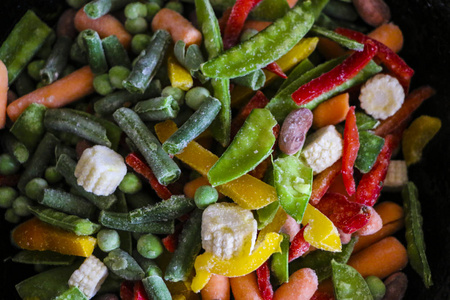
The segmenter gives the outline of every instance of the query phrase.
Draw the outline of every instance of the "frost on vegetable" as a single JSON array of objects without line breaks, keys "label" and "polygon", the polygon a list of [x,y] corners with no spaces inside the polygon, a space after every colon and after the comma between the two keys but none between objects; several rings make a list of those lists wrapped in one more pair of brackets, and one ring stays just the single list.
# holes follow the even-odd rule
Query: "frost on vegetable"
[{"label": "frost on vegetable", "polygon": [[384,183],[383,190],[388,190],[389,191],[393,190],[398,191],[408,182],[407,167],[405,160],[391,160],[389,165]]},{"label": "frost on vegetable", "polygon": [[89,299],[93,297],[98,291],[108,275],[108,270],[106,266],[97,258],[92,255],[85,259],[85,260],[81,265],[71,276],[68,282],[68,286],[75,286],[81,290]]}]

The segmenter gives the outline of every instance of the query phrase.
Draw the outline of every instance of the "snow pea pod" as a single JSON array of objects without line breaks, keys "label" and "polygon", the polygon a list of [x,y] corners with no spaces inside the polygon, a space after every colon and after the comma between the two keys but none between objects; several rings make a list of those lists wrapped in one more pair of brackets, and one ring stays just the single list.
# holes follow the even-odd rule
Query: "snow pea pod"
[{"label": "snow pea pod", "polygon": [[276,280],[277,284],[282,284],[289,281],[289,276],[288,262],[289,254],[289,245],[290,247],[289,239],[289,235],[282,233],[283,239],[280,245],[281,249],[281,253],[274,253],[272,257],[271,264],[271,270]]},{"label": "snow pea pod", "polygon": [[[293,48],[308,31],[313,26],[314,18],[311,8],[311,3],[308,1],[302,3],[291,10],[284,16],[276,21],[265,29],[257,34],[252,38],[234,47],[201,65],[201,70],[204,75],[214,78],[232,78],[239,77],[264,67],[270,63],[276,60]],[[247,55],[250,53],[254,54],[251,56]]]},{"label": "snow pea pod", "polygon": [[272,148],[276,140],[273,134],[273,127],[277,124],[271,113],[265,109],[254,109],[251,113],[242,127],[239,131],[230,145],[220,158],[209,171],[207,176],[210,182],[214,187],[231,181],[245,174],[254,168],[262,161],[272,153]]},{"label": "snow pea pod", "polygon": [[360,146],[355,163],[355,167],[359,169],[362,173],[366,173],[370,171],[374,164],[384,144],[384,139],[368,131],[359,131],[359,136]]},{"label": "snow pea pod", "polygon": [[333,276],[332,276],[335,294],[337,300],[349,299],[360,300],[373,300],[373,298],[369,288],[363,277],[352,267],[343,263],[339,263],[332,259],[331,263]]}]

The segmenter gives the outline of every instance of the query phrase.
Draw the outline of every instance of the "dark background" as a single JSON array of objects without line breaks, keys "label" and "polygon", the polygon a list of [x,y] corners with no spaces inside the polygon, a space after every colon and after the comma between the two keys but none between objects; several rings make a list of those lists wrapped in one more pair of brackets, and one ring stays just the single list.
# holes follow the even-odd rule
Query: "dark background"
[{"label": "dark background", "polygon": [[[405,299],[450,299],[450,193],[450,84],[450,1],[425,0],[397,0],[387,2],[391,8],[393,22],[400,26],[404,34],[405,43],[401,55],[409,65],[415,69],[416,73],[413,79],[412,88],[428,83],[438,91],[437,95],[424,103],[416,115],[425,114],[442,119],[442,129],[424,150],[422,161],[409,169],[409,178],[418,186],[423,210],[425,240],[427,247],[427,254],[433,276],[434,286],[426,290],[419,276],[408,266],[405,270],[409,280],[409,286]],[[33,273],[33,267],[16,264],[3,260],[16,251],[9,242],[9,233],[13,226],[3,221],[1,216],[0,245],[0,299],[18,299],[14,288],[15,284],[28,277]],[[56,0],[0,0],[0,41],[2,41],[14,24],[28,7],[33,7],[38,14],[49,21],[59,12],[65,2]],[[402,239],[403,231],[398,236]],[[393,195],[383,195],[391,198]]]}]

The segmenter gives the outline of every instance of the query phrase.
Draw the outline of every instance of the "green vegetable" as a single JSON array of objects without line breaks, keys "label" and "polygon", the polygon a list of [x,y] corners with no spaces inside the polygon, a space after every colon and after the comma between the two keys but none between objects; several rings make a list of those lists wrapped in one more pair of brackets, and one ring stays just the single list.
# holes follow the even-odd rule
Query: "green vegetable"
[{"label": "green vegetable", "polygon": [[65,192],[61,190],[46,188],[41,196],[38,200],[39,203],[48,207],[70,214],[76,215],[82,218],[92,218],[93,215],[96,209],[93,204],[78,196]]},{"label": "green vegetable", "polygon": [[290,238],[288,234],[283,234],[283,239],[280,245],[281,249],[281,252],[273,254],[270,267],[273,274],[278,285],[288,282],[289,278],[289,268],[288,264],[289,254],[289,248],[290,244],[289,242]]},{"label": "green vegetable", "polygon": [[30,207],[28,206],[33,204],[32,200],[28,198],[25,196],[19,196],[14,200],[12,204],[12,208],[15,214],[19,216],[24,217],[29,216],[31,213],[29,208]]},{"label": "green vegetable", "polygon": [[216,189],[208,185],[204,185],[206,186],[201,186],[195,191],[194,200],[197,207],[201,209],[204,209],[210,205],[216,203],[218,199],[218,193]]},{"label": "green vegetable", "polygon": [[52,50],[43,67],[40,71],[40,79],[46,84],[50,84],[58,79],[63,77],[62,74],[67,64],[72,43],[72,39],[66,36],[60,36],[57,40]]},{"label": "green vegetable", "polygon": [[18,223],[20,220],[20,216],[19,216],[14,212],[13,208],[8,208],[5,212],[5,213],[4,217],[7,222],[14,223]]},{"label": "green vegetable", "polygon": [[380,122],[372,117],[364,113],[360,112],[357,112],[355,113],[356,117],[356,121],[357,127],[359,131],[367,130],[371,130],[376,128],[379,124]]},{"label": "green vegetable", "polygon": [[44,116],[47,109],[43,104],[32,103],[27,107],[14,123],[10,130],[11,133],[30,150],[34,150],[35,148],[43,138],[45,131],[44,122]]},{"label": "green vegetable", "polygon": [[85,48],[86,48],[87,58],[92,71],[95,74],[101,74],[107,72],[108,68],[108,64],[107,63],[105,54],[102,46],[102,42],[97,32],[91,29],[87,29],[81,32],[81,36],[83,40]]},{"label": "green vegetable", "polygon": [[46,180],[42,178],[36,177],[31,180],[26,184],[25,188],[25,192],[26,196],[30,198],[30,199],[37,200],[43,196],[44,191],[48,186],[48,184]]},{"label": "green vegetable", "polygon": [[[120,248],[130,254],[132,254],[133,241],[132,240],[132,233],[128,231],[118,230],[118,234],[120,238]],[[113,211],[119,213],[128,213],[128,205],[127,200],[124,193],[120,191],[116,191],[116,195],[118,199],[117,201],[111,209]]]},{"label": "green vegetable", "polygon": [[329,39],[341,45],[342,46],[352,50],[358,51],[362,51],[364,49],[364,45],[351,39],[337,33],[331,30],[315,25],[312,27],[310,32],[320,35]]},{"label": "green vegetable", "polygon": [[[161,8],[161,7],[158,3],[154,2],[151,2],[146,4],[147,12],[147,20],[151,21],[154,16],[158,13]],[[161,0],[160,2],[162,2]]]},{"label": "green vegetable", "polygon": [[101,211],[99,217],[99,223],[106,227],[119,230],[141,233],[166,234],[172,234],[175,229],[174,222],[173,220],[157,222],[149,222],[137,224],[132,224],[129,222],[128,213],[113,212],[105,211]]},{"label": "green vegetable", "polygon": [[278,201],[276,201],[264,207],[257,210],[258,231],[262,229],[272,221],[276,214],[278,210],[280,205]]},{"label": "green vegetable", "polygon": [[123,80],[125,80],[129,75],[131,71],[127,68],[123,66],[118,65],[111,68],[108,73],[110,82],[113,87],[119,89],[123,89]]},{"label": "green vegetable", "polygon": [[99,94],[104,96],[110,94],[114,91],[114,88],[110,80],[109,75],[109,74],[96,75],[93,81],[93,85],[96,92]]},{"label": "green vegetable", "polygon": [[84,293],[77,287],[76,286],[72,286],[63,293],[54,298],[56,300],[88,300],[88,299]]},{"label": "green vegetable", "polygon": [[146,234],[141,236],[138,240],[137,245],[137,250],[143,257],[151,259],[154,259],[161,255],[164,249],[160,239],[156,236],[152,234]]},{"label": "green vegetable", "polygon": [[120,239],[119,233],[115,230],[107,229],[101,229],[97,234],[97,242],[100,249],[105,252],[108,252],[120,247],[121,242]]},{"label": "green vegetable", "polygon": [[186,105],[193,109],[194,111],[199,109],[199,108],[204,101],[210,96],[210,91],[203,87],[195,87],[191,89],[186,93],[185,98]]},{"label": "green vegetable", "polygon": [[131,19],[135,19],[141,17],[146,17],[147,15],[147,9],[145,4],[143,3],[138,2],[134,2],[126,5],[124,11],[126,18]]},{"label": "green vegetable", "polygon": [[34,82],[28,74],[27,72],[22,72],[17,78],[13,84],[18,96],[22,96],[27,94],[34,90],[35,90],[35,84]]},{"label": "green vegetable", "polygon": [[175,11],[179,13],[179,14],[183,14],[183,10],[184,11],[182,3],[175,1],[168,1],[170,2],[166,3],[165,8],[167,8]]},{"label": "green vegetable", "polygon": [[349,299],[362,300],[372,300],[373,298],[369,289],[364,279],[355,269],[348,265],[339,263],[334,260],[331,261],[332,271],[332,276],[334,288],[335,295],[337,300]]},{"label": "green vegetable", "polygon": [[365,278],[365,280],[368,286],[374,300],[382,300],[386,292],[386,287],[382,280],[379,278],[375,276],[369,276]]},{"label": "green vegetable", "polygon": [[20,164],[15,158],[13,155],[6,153],[0,155],[0,175],[10,175],[14,174],[18,172],[20,168]]},{"label": "green vegetable", "polygon": [[205,62],[204,58],[199,46],[195,44],[193,44],[186,48],[186,42],[180,40],[175,43],[174,54],[177,59],[190,73],[194,77],[199,79],[203,84],[209,79],[199,72],[200,65]]},{"label": "green vegetable", "polygon": [[172,299],[171,293],[170,292],[161,276],[156,275],[152,275],[152,276],[145,277],[145,278],[141,280],[147,293],[151,298],[151,299],[158,300],[168,300]]},{"label": "green vegetable", "polygon": [[240,77],[232,78],[231,82],[241,86],[244,86],[256,91],[260,89],[264,86],[266,79],[265,73],[260,69],[257,70]]},{"label": "green vegetable", "polygon": [[151,36],[147,34],[137,34],[133,36],[131,43],[131,48],[133,53],[137,55],[138,54],[140,54],[143,50],[147,48],[151,40]]},{"label": "green vegetable", "polygon": [[27,67],[27,71],[29,76],[36,81],[39,81],[40,79],[40,72],[43,67],[44,67],[45,63],[45,61],[43,60],[35,60],[31,62],[30,62]]},{"label": "green vegetable", "polygon": [[102,39],[102,44],[108,65],[111,67],[118,66],[122,66],[127,68],[131,67],[130,59],[126,50],[115,35],[111,35]]},{"label": "green vegetable", "polygon": [[278,92],[282,90],[304,74],[314,68],[314,66],[310,60],[308,59],[304,59],[306,60],[301,61],[289,74],[287,79],[283,82],[278,91]]},{"label": "green vegetable", "polygon": [[143,121],[160,121],[170,119],[172,119],[176,117],[180,109],[178,102],[171,96],[164,96],[138,102],[133,109],[139,116]]},{"label": "green vegetable", "polygon": [[92,19],[96,19],[101,17],[109,13],[117,10],[123,7],[129,3],[134,0],[93,0],[85,5],[84,8],[86,15]]},{"label": "green vegetable", "polygon": [[145,274],[143,270],[132,256],[126,252],[120,249],[116,249],[111,251],[108,255],[103,261],[110,271],[121,278],[128,280],[140,280],[144,278]]},{"label": "green vegetable", "polygon": [[14,188],[6,186],[1,186],[0,189],[0,207],[3,208],[7,208],[11,207],[12,204],[14,199],[18,196],[18,193]]},{"label": "green vegetable", "polygon": [[146,33],[144,32],[146,32],[148,28],[148,24],[146,19],[142,17],[137,17],[139,18],[131,19],[127,19],[125,22],[125,27],[128,32],[132,34]]},{"label": "green vegetable", "polygon": [[332,17],[351,22],[355,22],[358,18],[358,15],[353,5],[336,0],[330,0],[327,5],[323,8],[324,13]]},{"label": "green vegetable", "polygon": [[130,194],[134,194],[140,191],[142,187],[142,183],[140,179],[136,174],[132,173],[127,173],[119,185],[119,188],[122,192]]},{"label": "green vegetable", "polygon": [[64,255],[56,252],[48,251],[38,251],[22,250],[13,256],[12,259],[13,262],[28,264],[54,265],[69,265],[73,263],[75,259],[75,256]]},{"label": "green vegetable", "polygon": [[60,182],[62,179],[63,178],[61,174],[57,171],[55,166],[51,166],[46,168],[44,175],[45,180],[49,183],[52,184]]},{"label": "green vegetable", "polygon": [[368,131],[359,131],[359,138],[360,146],[355,163],[355,167],[359,169],[363,173],[369,172],[375,163],[378,156],[384,144],[384,139]]}]

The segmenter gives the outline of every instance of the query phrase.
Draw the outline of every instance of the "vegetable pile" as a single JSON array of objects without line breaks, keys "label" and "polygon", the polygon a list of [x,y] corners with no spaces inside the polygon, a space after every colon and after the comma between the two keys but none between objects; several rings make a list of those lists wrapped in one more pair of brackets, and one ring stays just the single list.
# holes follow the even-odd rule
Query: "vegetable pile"
[{"label": "vegetable pile", "polygon": [[[27,11],[0,47],[0,128],[2,152],[0,156],[0,205],[8,222],[17,223],[10,236],[19,249],[11,259],[16,263],[45,265],[47,269],[15,285],[21,299],[230,299],[313,299],[401,299],[407,288],[407,278],[401,271],[410,262],[428,288],[433,283],[425,252],[418,190],[407,177],[407,167],[419,161],[424,147],[440,129],[440,119],[423,115],[408,123],[421,103],[436,94],[430,85],[409,90],[414,72],[398,54],[404,42],[400,28],[390,22],[390,11],[383,1],[311,0],[306,1],[264,0],[194,0],[185,2],[154,0],[67,0],[68,7],[52,29],[32,11]],[[381,193],[401,192],[404,205],[382,200]],[[392,235],[405,227],[407,248]]]}]

